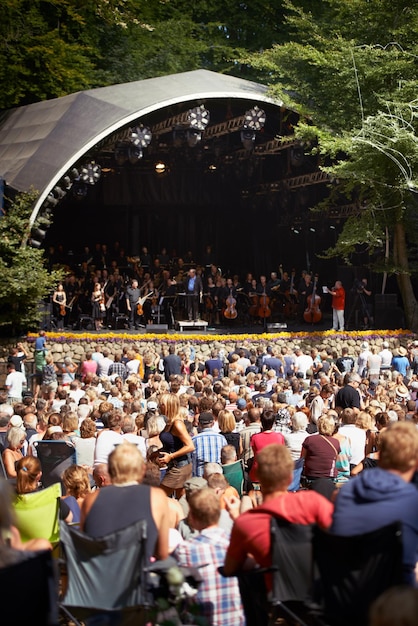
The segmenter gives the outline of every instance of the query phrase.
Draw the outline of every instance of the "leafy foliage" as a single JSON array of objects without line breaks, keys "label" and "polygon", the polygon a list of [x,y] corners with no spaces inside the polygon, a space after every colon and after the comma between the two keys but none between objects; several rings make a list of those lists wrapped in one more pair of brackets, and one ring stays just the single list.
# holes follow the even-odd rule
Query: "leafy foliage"
[{"label": "leafy foliage", "polygon": [[61,278],[60,272],[49,273],[44,264],[43,251],[25,245],[28,234],[28,228],[29,220],[36,194],[32,193],[21,194],[12,202],[7,214],[0,218],[0,332],[16,335],[31,328],[36,328],[40,320],[39,305],[42,298],[47,295]]}]

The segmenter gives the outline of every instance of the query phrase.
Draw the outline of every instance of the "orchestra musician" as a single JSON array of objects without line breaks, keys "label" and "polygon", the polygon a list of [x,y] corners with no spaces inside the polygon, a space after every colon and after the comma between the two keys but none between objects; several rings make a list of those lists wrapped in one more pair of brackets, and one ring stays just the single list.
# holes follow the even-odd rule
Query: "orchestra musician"
[{"label": "orchestra musician", "polygon": [[312,295],[313,291],[313,287],[312,278],[311,274],[303,269],[301,278],[298,286],[299,302],[298,314],[301,322],[304,322],[304,313],[307,306],[307,300],[308,296]]},{"label": "orchestra musician", "polygon": [[105,303],[105,298],[103,290],[101,285],[98,281],[94,284],[94,288],[91,296],[92,310],[92,316],[94,321],[95,327],[97,331],[101,329],[103,325],[103,320],[106,314]]},{"label": "orchestra musician", "polygon": [[129,318],[129,329],[137,328],[139,324],[139,318],[137,312],[137,306],[141,293],[138,284],[138,280],[134,278],[131,282],[131,285],[127,287],[126,292],[126,306]]},{"label": "orchestra musician", "polygon": [[66,307],[67,301],[66,294],[62,283],[59,283],[57,287],[52,296],[53,314],[54,317],[57,321],[57,326],[60,330],[64,328],[64,321],[67,311]]}]

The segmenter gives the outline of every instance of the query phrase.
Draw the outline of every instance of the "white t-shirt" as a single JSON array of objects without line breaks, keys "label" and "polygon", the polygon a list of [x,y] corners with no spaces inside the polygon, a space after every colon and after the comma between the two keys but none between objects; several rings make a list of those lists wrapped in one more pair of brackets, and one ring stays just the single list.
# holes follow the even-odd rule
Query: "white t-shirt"
[{"label": "white t-shirt", "polygon": [[96,443],[94,454],[94,465],[103,464],[101,463],[107,464],[109,455],[114,449],[118,445],[124,441],[122,434],[109,430],[103,430],[97,438]]},{"label": "white t-shirt", "polygon": [[146,445],[145,438],[141,436],[137,435],[133,433],[127,433],[122,435],[122,436],[124,440],[137,446],[143,457],[146,458]]},{"label": "white t-shirt", "polygon": [[22,399],[23,388],[26,383],[26,378],[22,372],[12,371],[7,375],[5,383],[8,391],[8,397]]}]

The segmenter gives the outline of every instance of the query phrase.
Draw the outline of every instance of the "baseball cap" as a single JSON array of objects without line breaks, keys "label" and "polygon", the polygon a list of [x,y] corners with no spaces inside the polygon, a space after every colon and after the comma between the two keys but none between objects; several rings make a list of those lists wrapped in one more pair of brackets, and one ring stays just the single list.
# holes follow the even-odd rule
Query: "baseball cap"
[{"label": "baseball cap", "polygon": [[149,401],[148,403],[147,401],[147,410],[156,410],[158,407],[157,402],[153,401]]},{"label": "baseball cap", "polygon": [[11,417],[10,422],[9,421],[10,426],[20,428],[24,430],[23,420],[20,416],[15,414]]},{"label": "baseball cap", "polygon": [[208,486],[207,480],[202,477],[193,477],[185,481],[184,485],[185,491],[189,493],[193,491],[202,489]]},{"label": "baseball cap", "polygon": [[241,410],[245,409],[247,405],[247,403],[245,399],[243,398],[239,398],[237,401],[237,408]]},{"label": "baseball cap", "polygon": [[199,422],[201,425],[208,424],[214,421],[214,417],[212,413],[207,411],[206,412],[202,412],[199,416]]}]

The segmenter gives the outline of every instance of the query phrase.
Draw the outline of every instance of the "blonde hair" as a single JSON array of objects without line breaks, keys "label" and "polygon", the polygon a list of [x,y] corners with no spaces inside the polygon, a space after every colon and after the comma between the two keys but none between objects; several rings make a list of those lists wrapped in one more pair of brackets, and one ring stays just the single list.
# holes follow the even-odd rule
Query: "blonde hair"
[{"label": "blonde hair", "polygon": [[236,421],[234,416],[232,412],[225,410],[221,410],[218,415],[218,422],[221,433],[231,433],[236,427]]},{"label": "blonde hair", "polygon": [[160,396],[159,401],[159,405],[160,413],[166,417],[169,425],[179,414],[180,406],[179,397],[174,394],[167,393]]},{"label": "blonde hair", "polygon": [[71,495],[77,498],[84,496],[91,491],[89,475],[86,469],[82,466],[73,464],[63,472],[62,478],[66,491],[67,495]]},{"label": "blonde hair", "polygon": [[113,484],[123,484],[127,482],[134,481],[141,482],[143,478],[145,470],[145,463],[142,455],[136,446],[128,442],[125,442],[118,445],[111,453],[108,459],[108,471]]},{"label": "blonde hair", "polygon": [[321,435],[325,435],[332,436],[335,431],[335,421],[331,416],[331,418],[327,416],[323,415],[318,420],[317,427],[318,425],[318,431]]},{"label": "blonde hair", "polygon": [[413,422],[400,421],[391,423],[383,430],[379,436],[379,446],[380,452],[378,465],[384,469],[406,472],[416,467],[418,463],[418,430]]}]

